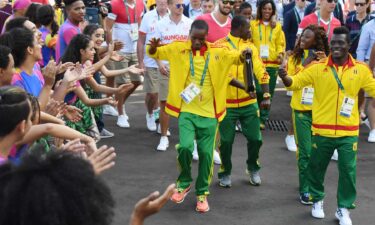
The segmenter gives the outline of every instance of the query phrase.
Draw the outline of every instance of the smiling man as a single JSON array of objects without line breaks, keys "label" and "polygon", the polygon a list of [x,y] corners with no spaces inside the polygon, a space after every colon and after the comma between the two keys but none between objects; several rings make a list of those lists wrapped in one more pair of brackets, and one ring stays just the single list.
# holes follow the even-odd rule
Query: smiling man
[{"label": "smiling man", "polygon": [[339,27],[334,29],[330,45],[330,55],[325,59],[323,59],[306,67],[295,76],[289,77],[283,67],[279,71],[279,75],[286,87],[290,90],[299,90],[308,85],[313,85],[315,89],[312,110],[312,130],[313,134],[311,155],[309,163],[309,172],[310,193],[313,199],[312,216],[316,218],[324,218],[323,201],[325,196],[323,183],[326,171],[332,155],[336,148],[338,152],[338,162],[339,176],[337,194],[337,199],[338,207],[336,211],[336,218],[340,220],[340,225],[352,225],[348,209],[354,209],[356,196],[356,162],[359,127],[358,94],[360,89],[364,89],[370,96],[375,97],[375,80],[372,76],[372,73],[366,64],[357,61],[348,53],[350,46],[350,37],[348,29],[344,27]]},{"label": "smiling man", "polygon": [[[182,203],[190,190],[192,181],[191,170],[192,154],[194,147],[194,137],[197,141],[199,159],[198,172],[198,176],[195,187],[196,188],[197,202],[196,211],[203,213],[209,211],[209,206],[207,200],[209,193],[209,186],[213,172],[213,155],[216,136],[218,129],[218,123],[223,119],[226,114],[226,91],[228,84],[236,81],[228,76],[230,68],[234,64],[240,64],[244,61],[241,53],[220,45],[212,45],[206,41],[207,34],[209,29],[207,23],[201,20],[197,20],[192,23],[189,41],[177,41],[160,47],[160,39],[152,39],[148,48],[147,53],[153,58],[160,60],[168,60],[170,65],[169,90],[166,105],[166,112],[174,117],[178,117],[179,135],[179,143],[176,147],[177,149],[180,174],[177,180],[177,192],[174,193],[171,200],[176,203]],[[247,48],[242,54],[247,53]]]},{"label": "smiling man", "polygon": [[84,21],[85,13],[85,6],[82,0],[64,0],[66,13],[67,13],[67,19],[62,25],[59,30],[58,36],[58,40],[56,44],[56,61],[58,61],[62,55],[63,55],[66,48],[70,42],[73,37],[81,32],[79,25],[80,22]]}]

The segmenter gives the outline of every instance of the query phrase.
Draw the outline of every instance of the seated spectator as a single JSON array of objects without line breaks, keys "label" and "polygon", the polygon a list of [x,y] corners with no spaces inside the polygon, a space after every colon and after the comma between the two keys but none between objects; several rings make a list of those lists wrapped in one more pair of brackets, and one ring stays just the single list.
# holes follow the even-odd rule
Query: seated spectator
[{"label": "seated spectator", "polygon": [[14,60],[12,55],[11,54],[11,49],[5,46],[1,45],[0,46],[0,87],[8,85],[10,86],[14,71]]},{"label": "seated spectator", "polygon": [[7,18],[3,26],[1,33],[4,33],[5,31],[5,27],[8,22],[14,18],[21,17],[19,16],[24,16],[27,10],[27,9],[31,3],[31,1],[29,0],[16,0],[13,5],[13,14]]}]

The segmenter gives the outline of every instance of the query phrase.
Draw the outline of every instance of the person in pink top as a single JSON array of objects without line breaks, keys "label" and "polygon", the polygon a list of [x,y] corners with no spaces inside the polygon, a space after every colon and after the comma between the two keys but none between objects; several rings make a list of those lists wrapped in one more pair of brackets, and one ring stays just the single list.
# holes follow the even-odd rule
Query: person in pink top
[{"label": "person in pink top", "polygon": [[196,20],[203,20],[208,24],[209,28],[207,39],[207,41],[212,43],[220,39],[225,37],[229,34],[231,27],[231,20],[229,16],[233,8],[233,6],[235,2],[234,0],[219,0],[218,2],[218,6],[215,10],[215,11],[209,14],[205,14],[197,17]]},{"label": "person in pink top", "polygon": [[13,5],[13,14],[7,18],[3,25],[1,32],[1,34],[5,32],[5,28],[7,23],[14,18],[24,16],[29,6],[32,2],[29,0],[16,0]]},{"label": "person in pink top", "polygon": [[333,33],[333,30],[337,27],[341,26],[341,22],[333,16],[333,12],[335,8],[338,1],[339,0],[321,0],[320,3],[320,9],[316,11],[316,12],[304,17],[299,25],[297,35],[301,34],[304,28],[305,28],[309,25],[314,24],[321,26],[326,30],[329,42],[331,38]]}]

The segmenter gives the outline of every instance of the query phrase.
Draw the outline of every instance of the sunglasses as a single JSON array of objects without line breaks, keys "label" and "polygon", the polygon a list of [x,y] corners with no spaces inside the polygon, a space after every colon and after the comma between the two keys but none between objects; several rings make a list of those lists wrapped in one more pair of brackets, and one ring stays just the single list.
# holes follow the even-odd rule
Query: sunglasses
[{"label": "sunglasses", "polygon": [[231,1],[225,0],[221,2],[225,5],[227,5],[229,3],[232,7],[235,3],[235,1]]},{"label": "sunglasses", "polygon": [[339,1],[337,0],[327,0],[328,3],[334,3],[332,2],[336,3]]},{"label": "sunglasses", "polygon": [[365,6],[367,4],[365,3],[355,3],[355,6],[358,6],[356,7],[361,6]]},{"label": "sunglasses", "polygon": [[182,8],[186,5],[184,4],[175,4],[176,8],[179,9],[182,7]]}]

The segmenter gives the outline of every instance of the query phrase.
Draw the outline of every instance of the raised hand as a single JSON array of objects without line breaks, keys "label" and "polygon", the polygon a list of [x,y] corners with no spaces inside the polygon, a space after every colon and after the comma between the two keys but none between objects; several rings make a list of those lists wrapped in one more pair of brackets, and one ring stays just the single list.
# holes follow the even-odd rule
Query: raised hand
[{"label": "raised hand", "polygon": [[166,189],[164,193],[160,197],[160,193],[157,191],[154,192],[145,198],[141,199],[135,206],[131,217],[130,225],[142,225],[144,220],[148,217],[158,212],[165,205],[176,190],[175,188],[175,184],[170,184]]},{"label": "raised hand", "polygon": [[68,105],[66,107],[66,111],[64,115],[66,118],[67,119],[72,122],[77,122],[81,120],[82,118],[82,110],[81,110],[74,106]]},{"label": "raised hand", "polygon": [[57,66],[57,74],[63,73],[68,69],[75,66],[75,64],[71,62],[67,62],[62,64],[61,61]]},{"label": "raised hand", "polygon": [[118,40],[115,40],[113,43],[114,47],[114,51],[116,51],[120,50],[125,46],[124,43]]},{"label": "raised hand", "polygon": [[115,165],[115,164],[114,160],[116,156],[115,149],[112,147],[108,147],[105,145],[100,147],[97,151],[93,152],[88,158],[93,167],[95,174],[99,175],[100,174],[104,171],[109,169]]},{"label": "raised hand", "polygon": [[57,71],[57,67],[55,61],[51,60],[43,70],[42,73],[45,81],[45,85],[52,86],[54,84],[55,80],[56,73]]},{"label": "raised hand", "polygon": [[141,73],[145,72],[145,69],[140,67],[139,67],[138,63],[137,65],[133,65],[129,67],[128,68],[129,72],[135,74],[143,74]]},{"label": "raised hand", "polygon": [[81,143],[79,138],[75,139],[71,141],[66,142],[68,143],[62,145],[60,149],[62,150],[74,152],[82,152],[84,151],[86,147],[85,144],[83,144]]}]

